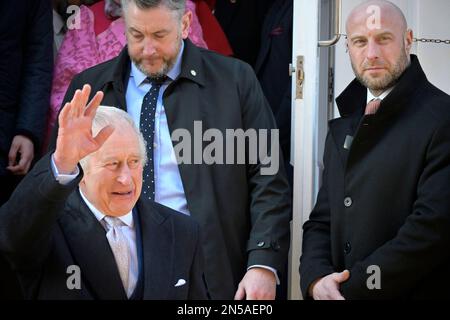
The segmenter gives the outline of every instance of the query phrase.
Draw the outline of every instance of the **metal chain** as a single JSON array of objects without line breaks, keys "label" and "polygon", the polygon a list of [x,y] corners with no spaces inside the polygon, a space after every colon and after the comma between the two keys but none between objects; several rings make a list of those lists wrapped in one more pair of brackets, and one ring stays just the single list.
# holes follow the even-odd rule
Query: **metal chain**
[{"label": "metal chain", "polygon": [[[423,38],[413,38],[413,41],[416,42],[428,43],[441,44],[445,44],[450,45],[450,40],[435,39]],[[340,35],[345,37],[348,35],[344,34],[342,34]]]},{"label": "metal chain", "polygon": [[450,45],[450,40],[433,39],[421,38],[414,38],[414,42],[430,43],[441,44],[445,44]]}]

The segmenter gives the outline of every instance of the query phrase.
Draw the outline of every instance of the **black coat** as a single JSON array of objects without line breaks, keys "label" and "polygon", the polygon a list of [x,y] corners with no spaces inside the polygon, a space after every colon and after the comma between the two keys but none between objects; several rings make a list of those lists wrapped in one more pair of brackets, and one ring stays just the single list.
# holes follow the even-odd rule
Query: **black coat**
[{"label": "black coat", "polygon": [[[450,97],[429,83],[416,56],[412,55],[412,64],[401,77],[394,90],[382,102],[379,111],[373,116],[362,116],[366,101],[366,89],[355,80],[337,100],[342,117],[331,121],[325,147],[323,183],[319,193],[316,205],[304,227],[303,246],[300,269],[302,290],[305,297],[309,286],[313,281],[325,275],[349,269],[351,278],[340,287],[345,299],[436,298],[450,298],[450,250]],[[381,271],[381,290],[369,290],[366,284],[373,271],[367,270],[371,266],[378,266]],[[353,141],[349,150],[343,147],[347,136],[353,136]]]},{"label": "black coat", "polygon": [[[26,298],[33,299],[127,299],[115,261],[107,239],[105,230],[81,198],[77,187],[83,173],[68,185],[63,186],[55,180],[50,163],[50,156],[46,155],[34,168],[19,185],[8,202],[0,208],[0,251],[4,253],[17,273]],[[198,225],[190,218],[166,207],[140,199],[137,204],[137,208],[140,230],[135,232],[142,234],[143,272],[142,299],[206,299],[206,288],[203,281],[203,270],[199,230]],[[67,286],[68,278],[73,273],[67,273],[68,266],[77,265],[81,272],[81,290],[70,290]],[[179,279],[187,280],[184,286],[175,286]]]},{"label": "black coat", "polygon": [[0,121],[0,177],[7,174],[6,167],[8,163],[8,155],[13,137],[20,134],[26,136],[34,142],[35,153],[39,151],[39,145],[42,141],[46,125],[46,117],[49,107],[53,65],[53,32],[51,0],[21,0],[13,3],[9,1],[0,1]]},{"label": "black coat", "polygon": [[261,31],[265,17],[274,0],[216,0],[214,15],[217,19],[227,37],[233,50],[235,57],[244,61],[254,66],[257,58],[261,43]]},{"label": "black coat", "polygon": [[[280,170],[274,175],[260,175],[261,164],[233,165],[180,164],[179,168],[189,211],[201,226],[206,265],[206,280],[209,292],[213,299],[232,299],[239,283],[250,265],[269,265],[282,273],[289,248],[289,224],[291,213],[290,189],[284,173],[282,156],[280,152]],[[225,129],[270,129],[276,127],[272,113],[253,71],[248,65],[236,59],[224,57],[211,51],[198,48],[186,39],[180,76],[168,86],[164,93],[164,106],[171,134],[175,129],[187,129],[194,137],[194,121],[202,121],[203,130],[210,128],[217,128],[225,135]],[[126,47],[117,58],[91,68],[76,76],[68,89],[63,104],[71,99],[75,91],[88,82],[92,87],[94,92],[101,89],[105,95],[101,104],[115,106],[126,110],[125,94],[130,71],[130,60]]]},{"label": "black coat", "polygon": [[[269,11],[264,22],[261,35],[261,46],[255,66],[255,71],[264,93],[273,111],[277,125],[280,130],[280,143],[286,165],[290,159],[291,137],[291,116],[292,102],[291,87],[292,83],[289,73],[289,65],[292,61],[293,0],[276,0]],[[292,172],[289,178],[292,183]]]}]

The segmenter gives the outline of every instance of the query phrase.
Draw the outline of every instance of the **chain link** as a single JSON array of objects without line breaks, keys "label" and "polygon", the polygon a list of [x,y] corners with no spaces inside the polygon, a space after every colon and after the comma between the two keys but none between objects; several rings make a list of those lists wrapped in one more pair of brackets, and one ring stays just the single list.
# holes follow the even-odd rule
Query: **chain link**
[{"label": "chain link", "polygon": [[433,39],[421,38],[414,38],[414,42],[430,43],[441,44],[445,44],[450,45],[450,40]]},{"label": "chain link", "polygon": [[[426,43],[443,44],[450,45],[450,40],[435,39],[425,38],[413,38],[413,41],[416,42]],[[345,34],[339,34],[342,36],[347,37],[347,35]]]}]

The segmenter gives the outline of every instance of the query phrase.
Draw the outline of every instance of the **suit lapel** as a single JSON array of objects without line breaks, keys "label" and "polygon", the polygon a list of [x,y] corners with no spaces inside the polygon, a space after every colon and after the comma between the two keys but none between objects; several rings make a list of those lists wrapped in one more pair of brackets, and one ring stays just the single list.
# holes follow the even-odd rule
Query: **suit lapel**
[{"label": "suit lapel", "polygon": [[144,279],[144,300],[167,299],[170,293],[170,288],[174,286],[170,281],[173,277],[174,259],[174,235],[173,231],[172,220],[166,216],[161,215],[149,202],[140,200],[137,205],[140,220],[142,235]]},{"label": "suit lapel", "polygon": [[357,132],[366,102],[367,94],[367,88],[363,87],[355,78],[336,100],[337,105],[342,118],[331,120],[329,123],[330,132],[342,161],[343,169],[345,170],[347,166],[348,157],[352,150],[353,143],[345,148],[344,145],[348,136],[352,139],[356,136]]},{"label": "suit lapel", "polygon": [[351,118],[339,118],[341,119],[336,119],[329,122],[330,132],[336,147],[340,156],[341,161],[343,169],[345,169],[349,153],[349,149],[344,148],[345,141],[347,136],[353,136],[353,122]]},{"label": "suit lapel", "polygon": [[114,257],[106,237],[106,232],[81,198],[78,190],[69,197],[68,201],[69,211],[61,218],[60,223],[70,248],[74,257],[74,261],[79,265],[83,281],[95,295],[97,299],[115,300],[120,299],[127,299],[117,268]]}]

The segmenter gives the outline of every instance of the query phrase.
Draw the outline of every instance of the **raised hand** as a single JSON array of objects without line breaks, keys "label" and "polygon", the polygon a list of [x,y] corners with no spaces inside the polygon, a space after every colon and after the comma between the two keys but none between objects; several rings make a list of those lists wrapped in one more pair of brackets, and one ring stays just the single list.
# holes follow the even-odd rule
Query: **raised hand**
[{"label": "raised hand", "polygon": [[68,174],[74,172],[79,161],[86,156],[98,150],[112,133],[114,128],[110,126],[104,127],[94,138],[92,134],[92,123],[97,109],[100,104],[104,94],[99,90],[87,106],[91,89],[89,85],[84,85],[82,89],[76,91],[72,100],[65,105],[58,118],[59,123],[59,127],[54,158],[55,164],[61,174]]}]

